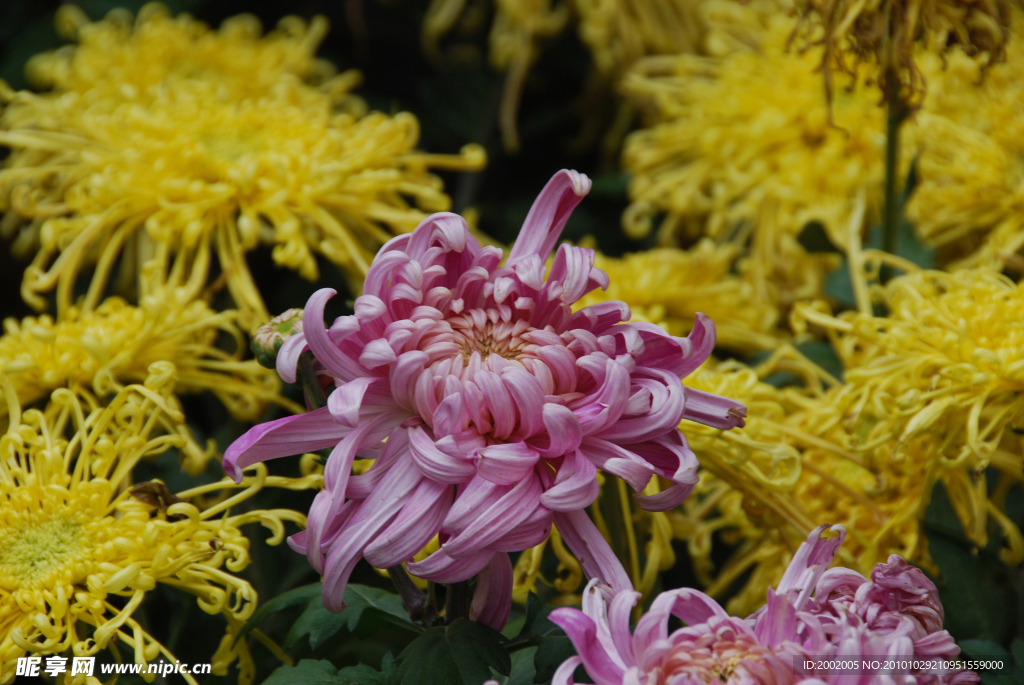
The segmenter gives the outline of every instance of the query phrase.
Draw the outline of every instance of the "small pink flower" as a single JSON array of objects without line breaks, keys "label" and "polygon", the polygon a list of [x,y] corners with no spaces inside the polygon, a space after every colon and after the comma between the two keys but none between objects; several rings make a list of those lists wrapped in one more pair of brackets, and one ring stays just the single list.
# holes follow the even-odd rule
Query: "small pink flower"
[{"label": "small pink flower", "polygon": [[[481,621],[500,628],[507,618],[512,574],[507,554],[541,543],[555,524],[589,576],[602,578],[619,589],[631,588],[629,578],[583,509],[598,496],[597,468],[618,476],[640,492],[656,474],[672,482],[660,495],[635,495],[640,507],[662,511],[679,505],[697,483],[697,461],[677,427],[683,416],[723,429],[743,425],[746,407],[736,401],[683,387],[679,381],[706,360],[716,341],[713,323],[700,314],[688,339],[673,337],[649,323],[627,323],[631,311],[623,302],[606,302],[573,312],[570,306],[590,290],[608,285],[607,275],[594,267],[594,251],[561,244],[547,274],[545,264],[573,208],[591,188],[588,177],[565,169],[554,176],[540,194],[505,262],[500,248],[479,246],[461,217],[447,212],[430,216],[411,233],[389,241],[374,258],[353,315],[340,317],[327,329],[320,322],[333,290],[320,290],[309,299],[304,312],[304,332],[287,339],[277,357],[281,378],[294,383],[299,355],[308,348],[335,385],[325,408],[254,427],[226,451],[223,468],[239,480],[242,469],[258,461],[331,447],[323,487],[309,511],[308,529],[289,540],[324,577],[324,605],[340,611],[346,581],[360,557],[383,569],[407,561],[440,532],[441,550],[407,568],[420,577],[448,584],[480,574],[473,612]],[[354,458],[376,459],[366,474],[351,476]]]},{"label": "small pink flower", "polygon": [[[776,590],[769,589],[767,605],[746,620],[729,616],[709,595],[687,588],[659,594],[631,634],[628,618],[639,594],[630,590],[616,592],[592,579],[583,596],[583,611],[560,607],[549,618],[564,629],[579,653],[558,668],[551,685],[573,685],[573,673],[581,663],[596,685],[695,685],[709,683],[755,685],[822,685],[829,682],[846,685],[899,685],[979,682],[974,672],[901,671],[882,674],[859,669],[807,672],[798,666],[808,659],[830,661],[949,659],[959,654],[959,649],[941,625],[942,611],[933,582],[896,555],[877,565],[870,581],[848,568],[826,570],[846,535],[842,526],[820,526],[803,542]],[[670,634],[668,625],[673,615],[686,625]]]}]

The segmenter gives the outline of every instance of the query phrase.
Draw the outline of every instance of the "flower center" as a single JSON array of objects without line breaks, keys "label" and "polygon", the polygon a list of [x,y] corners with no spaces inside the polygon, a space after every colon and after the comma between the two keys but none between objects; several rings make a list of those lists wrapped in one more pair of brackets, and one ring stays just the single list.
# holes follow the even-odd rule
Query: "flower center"
[{"label": "flower center", "polygon": [[12,582],[17,586],[32,583],[41,579],[63,566],[83,548],[83,538],[80,524],[61,519],[56,519],[26,527],[11,534],[0,542],[0,585],[5,586]]},{"label": "flower center", "polygon": [[523,339],[523,335],[534,330],[524,319],[513,322],[492,321],[487,317],[487,313],[481,310],[473,310],[464,316],[454,317],[448,320],[453,330],[453,340],[459,348],[464,365],[468,364],[474,352],[478,353],[483,361],[491,354],[500,356],[507,360],[518,360],[530,342]]},{"label": "flower center", "polygon": [[728,628],[703,635],[694,642],[689,641],[677,646],[666,662],[663,670],[667,678],[684,674],[699,682],[712,683],[756,682],[763,683],[759,676],[764,671],[771,672],[773,667],[782,663],[769,649],[758,644],[751,636],[734,633]]}]

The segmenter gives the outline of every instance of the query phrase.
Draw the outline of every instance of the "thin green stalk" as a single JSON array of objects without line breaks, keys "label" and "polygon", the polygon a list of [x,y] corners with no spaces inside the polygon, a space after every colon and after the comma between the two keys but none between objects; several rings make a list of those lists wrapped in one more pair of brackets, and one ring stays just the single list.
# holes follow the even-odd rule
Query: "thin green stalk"
[{"label": "thin green stalk", "polygon": [[414,583],[403,566],[399,564],[387,569],[390,577],[405,605],[411,619],[415,622],[422,622],[428,627],[433,620],[432,616],[428,617],[428,598]]},{"label": "thin green stalk", "polygon": [[470,608],[469,587],[468,580],[450,584],[447,587],[445,611],[445,624],[450,624],[459,618],[464,618],[468,617]]},{"label": "thin green stalk", "polygon": [[898,249],[898,234],[901,221],[902,199],[897,189],[899,168],[900,129],[908,114],[908,107],[899,94],[899,86],[897,78],[892,78],[888,80],[895,85],[890,86],[887,101],[887,126],[885,168],[885,184],[882,249],[894,255]]}]

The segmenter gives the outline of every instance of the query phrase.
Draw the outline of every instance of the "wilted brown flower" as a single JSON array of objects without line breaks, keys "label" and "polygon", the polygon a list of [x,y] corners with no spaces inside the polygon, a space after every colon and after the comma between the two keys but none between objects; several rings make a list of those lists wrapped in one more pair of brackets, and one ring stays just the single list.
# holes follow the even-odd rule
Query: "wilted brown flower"
[{"label": "wilted brown flower", "polygon": [[823,44],[825,48],[821,63],[827,95],[831,98],[832,91],[831,72],[835,69],[851,74],[861,62],[876,65],[879,83],[886,101],[897,101],[914,108],[921,106],[926,86],[924,77],[914,58],[914,45],[921,42],[930,49],[941,52],[953,45],[960,45],[968,55],[987,54],[986,64],[1002,61],[1008,36],[1009,3],[1005,0],[803,0],[797,6],[802,19],[793,35],[797,43],[805,46]]}]

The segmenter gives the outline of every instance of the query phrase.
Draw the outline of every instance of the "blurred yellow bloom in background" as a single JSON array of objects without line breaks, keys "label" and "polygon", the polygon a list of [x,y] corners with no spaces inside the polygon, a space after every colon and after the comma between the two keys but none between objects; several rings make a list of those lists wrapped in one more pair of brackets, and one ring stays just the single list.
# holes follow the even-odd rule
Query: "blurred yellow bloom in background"
[{"label": "blurred yellow bloom in background", "polygon": [[[133,484],[132,471],[140,459],[184,446],[180,435],[153,433],[160,419],[180,424],[184,417],[173,406],[174,365],[161,361],[142,385],[123,387],[106,406],[84,406],[69,389],[55,391],[48,409],[21,411],[12,383],[0,376],[8,408],[9,424],[0,446],[0,683],[13,683],[17,656],[71,653],[87,657],[109,648],[120,661],[122,648],[130,651],[129,661],[143,664],[163,656],[173,662],[175,658],[131,617],[149,592],[161,583],[194,595],[204,612],[224,615],[228,632],[212,662],[217,673],[225,674],[230,663],[239,658],[242,684],[252,682],[254,668],[244,640],[235,645],[233,636],[255,609],[257,596],[250,584],[234,575],[249,564],[249,542],[239,527],[257,521],[272,531],[271,545],[284,540],[286,520],[304,526],[305,516],[292,510],[253,510],[232,516],[226,512],[267,486],[306,487],[310,484],[267,476],[263,467],[236,486],[230,479],[171,495],[159,481]],[[212,506],[199,507],[187,500],[224,492],[227,496]]]},{"label": "blurred yellow bloom in background", "polygon": [[[1024,44],[1016,39],[1007,43],[1004,62],[987,68],[957,48],[943,57],[932,55],[918,59],[929,83],[923,111],[917,115],[921,154],[918,164],[919,182],[908,207],[908,213],[923,241],[939,248],[939,261],[953,267],[983,267],[1001,270],[1010,259],[1018,272],[1024,272],[1020,262],[1011,257],[1024,246],[1024,116],[1020,104],[1024,95]],[[1024,32],[1024,10],[1014,8],[1011,32],[1018,37]]]},{"label": "blurred yellow bloom in background", "polygon": [[666,55],[697,52],[701,47],[704,30],[704,23],[699,11],[704,0],[576,0],[574,5],[579,17],[579,35],[590,50],[595,67],[599,72],[617,78],[637,60],[647,55]]},{"label": "blurred yellow bloom in background", "polygon": [[607,290],[595,290],[579,301],[578,307],[609,300],[621,300],[629,304],[634,320],[645,320],[660,325],[673,335],[684,336],[691,330],[697,311],[712,317],[718,333],[718,344],[726,348],[746,352],[774,347],[779,343],[775,333],[780,319],[775,302],[760,298],[749,281],[731,271],[740,251],[736,245],[718,245],[709,239],[703,239],[690,249],[657,248],[616,258],[598,254],[595,266],[609,274],[611,284]]},{"label": "blurred yellow bloom in background", "polygon": [[300,80],[316,81],[332,77],[336,71],[330,63],[315,58],[315,52],[329,29],[324,17],[316,17],[309,24],[296,17],[286,17],[274,31],[261,38],[262,28],[258,19],[251,15],[240,15],[226,20],[218,31],[210,31],[206,25],[185,14],[173,18],[164,5],[154,2],[143,6],[136,17],[124,9],[114,9],[103,21],[91,22],[77,5],[64,5],[56,15],[56,27],[61,36],[79,43],[32,57],[25,67],[29,77],[37,86],[64,92],[90,93],[99,101],[106,97],[135,100],[156,98],[159,89],[173,87],[183,81],[210,80],[236,95],[259,97],[287,75]]},{"label": "blurred yellow bloom in background", "polygon": [[[139,298],[165,287],[179,288],[195,299],[206,285],[214,256],[248,330],[270,318],[245,263],[245,251],[272,244],[274,261],[312,280],[318,279],[317,252],[339,265],[356,293],[374,252],[394,234],[411,231],[426,213],[450,209],[450,200],[429,168],[480,169],[486,160],[482,147],[468,146],[460,157],[416,152],[419,129],[414,115],[371,113],[349,92],[360,80],[355,71],[329,77],[329,65],[311,58],[325,27],[318,21],[311,29],[292,17],[272,36],[263,40],[253,19],[235,19],[215,34],[185,16],[174,19],[159,7],[142,12],[133,27],[119,11],[102,21],[77,27],[78,46],[38,59],[31,73],[44,73],[53,90],[45,94],[6,92],[8,103],[0,120],[0,143],[12,149],[0,176],[0,208],[8,211],[2,230],[19,233],[15,249],[22,254],[37,250],[23,285],[23,297],[37,309],[45,306],[44,294],[56,287],[58,315],[70,309],[73,284],[85,265],[96,264],[90,292],[95,302],[121,257],[121,286],[137,288]],[[200,62],[175,57],[195,46]],[[106,73],[124,74],[115,88]],[[247,54],[255,55],[251,64],[235,63]],[[70,22],[67,8],[57,22]],[[151,51],[164,56],[151,65]]]},{"label": "blurred yellow bloom in background", "polygon": [[683,55],[641,59],[623,82],[623,91],[647,113],[648,126],[628,136],[622,162],[632,177],[628,192],[631,203],[622,218],[627,234],[638,239],[655,230],[659,245],[686,244],[704,235],[741,247],[750,258],[748,276],[761,297],[788,303],[819,295],[824,273],[837,264],[826,256],[808,254],[796,238],[809,222],[820,223],[833,243],[841,248],[879,216],[884,178],[885,122],[878,89],[861,78],[843,83],[830,110],[817,71],[820,50],[795,51],[787,46],[795,22],[780,10],[768,11],[761,3],[748,7],[725,0],[709,0],[701,7],[713,21],[707,41],[711,56]]}]

